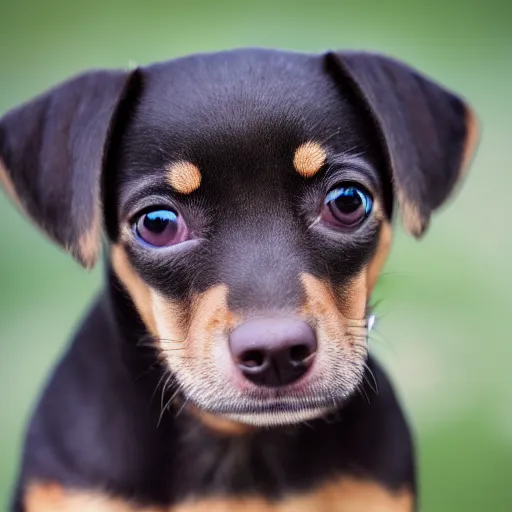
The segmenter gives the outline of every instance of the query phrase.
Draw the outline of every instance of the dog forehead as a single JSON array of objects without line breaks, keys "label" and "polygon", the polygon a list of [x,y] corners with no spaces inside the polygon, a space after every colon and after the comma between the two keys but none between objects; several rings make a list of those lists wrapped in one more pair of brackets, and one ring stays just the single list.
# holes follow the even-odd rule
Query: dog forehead
[{"label": "dog forehead", "polygon": [[325,104],[324,98],[332,97],[337,87],[326,75],[324,61],[320,56],[268,50],[240,50],[209,54],[194,55],[150,66],[141,70],[144,75],[144,113],[151,119],[166,111],[182,124],[190,119],[190,114],[196,115],[195,121],[233,121],[234,114],[241,120],[247,119],[245,114],[251,114],[252,118],[262,115],[267,121],[277,106],[280,114],[289,113],[291,117],[299,111],[303,112],[309,107],[321,112]]},{"label": "dog forehead", "polygon": [[197,190],[210,203],[227,205],[248,194],[252,194],[255,203],[280,201],[283,194],[293,194],[301,188],[305,178],[308,182],[337,155],[346,153],[362,155],[373,164],[377,144],[373,129],[349,85],[339,82],[328,68],[322,56],[262,50],[245,50],[215,54],[198,55],[150,66],[141,70],[140,88],[130,116],[124,126],[119,155],[118,170],[122,197],[126,197],[134,188],[145,187],[148,181],[171,187],[178,193],[189,195]]},{"label": "dog forehead", "polygon": [[342,150],[354,145],[357,134],[357,108],[343,95],[343,88],[326,72],[324,59],[320,56],[261,50],[245,50],[187,57],[142,69],[142,90],[132,122],[129,151],[146,153],[154,150],[162,156],[188,160],[196,164],[201,159],[209,160],[214,155],[229,158],[233,156],[252,155],[263,158],[266,153],[277,156],[281,153],[291,159],[299,145],[312,141],[322,144],[325,140]]}]

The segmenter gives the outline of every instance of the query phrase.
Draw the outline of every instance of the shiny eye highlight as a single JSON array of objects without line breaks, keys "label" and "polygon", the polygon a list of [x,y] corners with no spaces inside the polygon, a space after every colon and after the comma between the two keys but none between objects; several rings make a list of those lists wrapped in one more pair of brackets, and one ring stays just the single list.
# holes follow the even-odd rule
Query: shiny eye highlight
[{"label": "shiny eye highlight", "polygon": [[139,241],[154,247],[165,247],[175,245],[188,239],[188,230],[181,216],[172,210],[158,209],[146,213],[140,216],[134,225],[134,232]]},{"label": "shiny eye highlight", "polygon": [[373,206],[373,199],[369,192],[361,185],[350,183],[344,183],[331,190],[327,195],[324,201],[324,206],[322,210],[321,217],[323,221],[332,227],[349,229],[357,227],[365,221],[371,213]]}]

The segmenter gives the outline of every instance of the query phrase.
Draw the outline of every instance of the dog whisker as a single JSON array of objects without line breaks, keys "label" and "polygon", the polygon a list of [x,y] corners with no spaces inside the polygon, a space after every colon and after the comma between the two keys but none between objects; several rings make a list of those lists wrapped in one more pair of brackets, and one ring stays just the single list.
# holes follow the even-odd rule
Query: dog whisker
[{"label": "dog whisker", "polygon": [[147,339],[149,338],[145,337],[144,338],[138,341],[136,345],[137,347],[144,348],[155,348],[155,343],[153,339],[149,340]]},{"label": "dog whisker", "polygon": [[347,331],[346,336],[349,340],[364,344],[365,346],[367,345],[368,335],[367,333],[362,334],[358,333],[352,333],[348,332]]},{"label": "dog whisker", "polygon": [[[374,329],[372,335],[368,336],[368,339],[373,343],[378,344],[381,346],[386,347],[386,349],[389,349],[394,356],[397,356],[397,353],[393,345],[378,331]],[[378,336],[377,338],[375,335],[376,333]]]},{"label": "dog whisker", "polygon": [[[158,422],[157,424],[157,428],[158,428],[162,420],[165,413],[168,409],[168,408],[172,403],[178,394],[180,393],[181,389],[180,385],[176,382],[174,384],[176,388],[171,396],[165,404],[164,406],[163,402],[163,398],[162,400],[161,405],[161,409]],[[165,389],[165,391],[169,391],[169,389]],[[162,396],[163,397],[163,393]]]},{"label": "dog whisker", "polygon": [[340,133],[340,129],[338,129],[323,139],[319,141],[319,144],[323,146],[324,145],[330,140],[335,137]]},{"label": "dog whisker", "polygon": [[368,328],[368,321],[367,317],[362,319],[347,319],[347,328]]},{"label": "dog whisker", "polygon": [[362,396],[365,398],[369,405],[371,403],[369,398],[363,386],[362,386],[358,384],[356,389],[361,395]]},{"label": "dog whisker", "polygon": [[381,272],[379,276],[380,277],[399,276],[413,277],[413,273],[405,271],[388,271],[384,272]]},{"label": "dog whisker", "polygon": [[175,417],[177,418],[181,413],[184,409],[187,403],[188,403],[188,399],[185,395],[183,402],[183,403],[180,408],[177,412]]},{"label": "dog whisker", "polygon": [[172,375],[169,374],[163,386],[162,387],[160,403],[160,407],[162,411],[163,408],[164,395],[167,390],[168,390],[168,386],[169,382],[172,378]]},{"label": "dog whisker", "polygon": [[364,362],[364,365],[365,369],[371,377],[371,378],[373,382],[373,386],[372,384],[368,379],[366,372],[365,373],[365,378],[368,384],[374,393],[378,396],[379,392],[377,381],[373,372],[366,362]]},{"label": "dog whisker", "polygon": [[166,377],[169,378],[168,374],[167,374],[164,372],[163,372],[153,392],[150,401],[150,403],[151,405],[157,392],[162,383]]}]

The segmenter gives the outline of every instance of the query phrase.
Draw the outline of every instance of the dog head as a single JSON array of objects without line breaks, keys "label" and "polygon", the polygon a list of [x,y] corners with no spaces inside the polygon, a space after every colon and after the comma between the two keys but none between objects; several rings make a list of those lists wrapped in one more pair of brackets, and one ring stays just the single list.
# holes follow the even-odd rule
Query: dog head
[{"label": "dog head", "polygon": [[365,369],[368,301],[391,244],[391,220],[394,208],[400,210],[406,229],[418,238],[424,233],[432,212],[447,199],[469,163],[476,141],[476,122],[465,102],[409,68],[386,57],[362,53],[333,53],[315,56],[263,50],[244,50],[188,57],[127,72],[96,71],[77,77],[3,117],[0,123],[0,155],[3,162],[2,179],[10,195],[46,233],[85,266],[92,267],[98,255],[102,229],[108,236],[111,264],[185,398],[199,410],[255,426],[287,424],[311,419],[343,403],[359,386]]}]

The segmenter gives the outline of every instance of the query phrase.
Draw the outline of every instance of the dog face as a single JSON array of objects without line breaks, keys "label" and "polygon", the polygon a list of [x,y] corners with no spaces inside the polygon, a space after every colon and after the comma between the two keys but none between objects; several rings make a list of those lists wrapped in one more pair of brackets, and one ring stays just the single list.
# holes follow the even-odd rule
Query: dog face
[{"label": "dog face", "polygon": [[474,118],[461,100],[393,60],[367,54],[334,54],[315,56],[256,50],[248,50],[192,57],[139,69],[132,73],[98,72],[84,75],[4,117],[0,126],[0,153],[5,164],[4,180],[15,199],[52,236],[84,264],[91,266],[97,253],[102,223],[109,238],[112,268],[128,294],[181,393],[198,410],[256,426],[277,425],[308,420],[342,404],[358,387],[365,371],[368,300],[391,243],[390,221],[394,202],[400,207],[406,228],[418,237],[426,228],[431,212],[446,199],[470,158],[475,138]]}]

